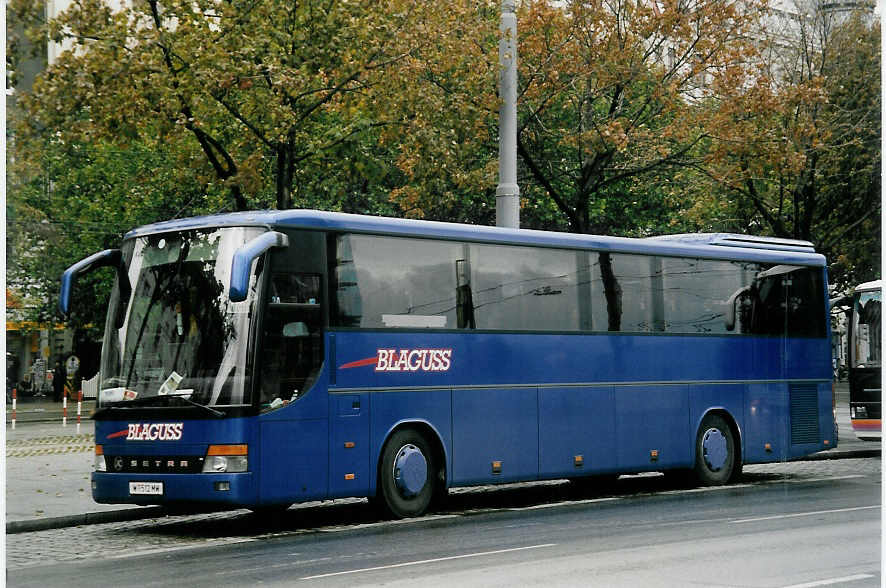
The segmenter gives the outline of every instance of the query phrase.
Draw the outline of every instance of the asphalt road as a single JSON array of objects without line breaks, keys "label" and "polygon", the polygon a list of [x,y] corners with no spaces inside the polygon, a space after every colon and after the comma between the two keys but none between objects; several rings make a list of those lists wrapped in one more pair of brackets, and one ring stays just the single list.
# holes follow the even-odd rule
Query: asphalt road
[{"label": "asphalt road", "polygon": [[717,489],[684,488],[661,476],[622,477],[614,486],[577,490],[567,483],[535,484],[453,493],[448,507],[436,515],[408,521],[379,521],[364,502],[295,508],[271,520],[227,513],[83,527],[7,536],[7,583],[11,586],[166,586],[185,583],[189,586],[263,585],[370,586],[694,586],[760,588],[862,587],[880,585],[881,527],[881,466],[877,458],[748,466],[742,483]]}]

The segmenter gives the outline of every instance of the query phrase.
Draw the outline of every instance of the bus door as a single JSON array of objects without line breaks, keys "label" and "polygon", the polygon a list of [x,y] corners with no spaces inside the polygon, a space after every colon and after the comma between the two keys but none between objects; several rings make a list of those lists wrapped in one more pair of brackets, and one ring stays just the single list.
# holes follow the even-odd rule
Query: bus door
[{"label": "bus door", "polygon": [[369,432],[369,412],[370,395],[366,393],[329,394],[329,408],[332,426],[330,456],[330,478],[329,489],[330,497],[340,497],[365,495],[369,490],[370,471]]},{"label": "bus door", "polygon": [[323,330],[328,321],[325,300],[325,238],[321,232],[294,231],[289,234],[290,245],[287,249],[270,252],[263,289],[263,314],[261,318],[257,381],[260,431],[260,498],[263,503],[283,503],[325,497],[328,491],[329,427],[326,385],[323,379]]}]

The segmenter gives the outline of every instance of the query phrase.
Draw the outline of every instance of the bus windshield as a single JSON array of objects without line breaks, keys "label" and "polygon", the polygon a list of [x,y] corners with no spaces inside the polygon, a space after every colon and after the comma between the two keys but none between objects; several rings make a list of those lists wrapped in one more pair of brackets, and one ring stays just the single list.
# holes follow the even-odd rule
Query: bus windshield
[{"label": "bus windshield", "polygon": [[132,292],[128,300],[122,299],[119,284],[114,287],[109,308],[102,356],[99,404],[139,402],[158,396],[177,396],[199,404],[217,406],[243,406],[251,402],[246,384],[249,367],[247,360],[248,330],[255,280],[245,301],[234,303],[228,297],[232,257],[239,246],[261,233],[263,229],[239,227],[158,234],[135,238],[124,245],[123,252]]},{"label": "bus windshield", "polygon": [[852,367],[861,368],[876,368],[881,366],[882,345],[881,340],[881,292],[877,290],[858,293],[854,301],[853,322]]}]

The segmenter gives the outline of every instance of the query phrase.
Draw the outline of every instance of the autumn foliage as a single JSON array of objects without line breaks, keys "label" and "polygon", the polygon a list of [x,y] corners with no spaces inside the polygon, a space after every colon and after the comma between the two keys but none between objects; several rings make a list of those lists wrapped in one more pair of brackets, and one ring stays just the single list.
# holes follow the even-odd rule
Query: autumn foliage
[{"label": "autumn foliage", "polygon": [[[133,224],[198,213],[261,208],[309,207],[492,224],[497,180],[498,0],[452,0],[447,3],[249,0],[143,1],[113,10],[102,0],[79,0],[50,23],[43,20],[42,2],[10,0],[8,47],[13,71],[28,37],[38,46],[47,36],[69,48],[28,87],[19,89],[10,125],[14,138],[7,189],[12,219],[21,224],[13,250],[47,242],[45,221],[55,228],[61,251],[77,251],[80,243],[111,242]],[[638,236],[696,230],[749,232],[810,239],[837,262],[840,275],[872,278],[880,262],[859,240],[879,240],[879,25],[859,18],[843,22],[809,20],[793,44],[773,43],[773,14],[764,0],[524,0],[518,3],[518,150],[523,227]]]}]

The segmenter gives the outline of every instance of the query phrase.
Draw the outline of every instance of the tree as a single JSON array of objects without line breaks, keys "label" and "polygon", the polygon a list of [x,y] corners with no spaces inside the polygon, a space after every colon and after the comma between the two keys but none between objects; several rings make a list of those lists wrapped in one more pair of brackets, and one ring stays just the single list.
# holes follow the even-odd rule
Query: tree
[{"label": "tree", "polygon": [[853,285],[881,277],[881,255],[882,132],[880,115],[882,106],[881,85],[881,48],[878,22],[866,22],[860,13],[834,30],[830,49],[836,57],[825,70],[825,87],[828,94],[827,114],[832,138],[820,164],[822,209],[815,227],[815,240],[832,261],[830,268],[832,280]]},{"label": "tree", "polygon": [[54,41],[73,40],[75,50],[64,53],[35,84],[33,96],[24,101],[29,123],[22,133],[58,132],[67,140],[88,142],[100,139],[122,147],[137,139],[152,144],[192,142],[202,153],[203,173],[224,186],[230,200],[229,208],[240,210],[273,204],[279,209],[292,207],[296,178],[308,162],[379,126],[389,124],[375,90],[386,71],[408,51],[427,41],[410,34],[416,8],[408,0],[382,3],[247,1],[178,3],[150,0],[115,11],[100,0],[85,0],[74,5],[47,26]]},{"label": "tree", "polygon": [[[385,125],[400,124],[388,112],[379,94],[386,71],[407,51],[428,42],[409,32],[415,9],[410,1],[372,4],[271,1],[168,3],[152,0],[113,10],[102,0],[83,0],[49,23],[43,19],[43,3],[32,0],[13,0],[8,8],[17,34],[10,55],[23,55],[25,36],[38,48],[47,36],[69,48],[37,78],[31,90],[18,92],[18,108],[10,123],[12,134],[7,182],[11,281],[45,301],[38,313],[51,314],[60,270],[86,254],[113,245],[133,226],[171,217],[252,208],[306,206],[364,212],[396,213],[387,196],[400,173],[391,163],[396,146],[380,144],[379,135]],[[81,321],[89,323],[102,313],[102,300],[94,299]]]},{"label": "tree", "polygon": [[[722,103],[708,98],[717,93],[738,93],[754,73],[747,65],[756,48],[748,39],[758,4],[700,0],[691,2],[577,1],[565,3],[536,0],[519,4],[519,62],[520,92],[518,142],[524,208],[544,223],[555,209],[560,219],[550,224],[576,232],[628,233],[639,224],[657,229],[674,221],[664,210],[666,200],[624,218],[621,226],[610,225],[614,217],[651,192],[642,183],[652,178],[666,179],[675,169],[697,164],[701,146],[719,132],[717,126],[730,123]],[[432,209],[439,199],[436,193],[421,189],[427,179],[449,165],[459,171],[448,174],[455,185],[494,186],[494,160],[470,157],[471,153],[495,151],[497,100],[494,95],[498,64],[482,48],[495,35],[496,11],[490,2],[479,7],[456,9],[460,16],[446,37],[454,47],[459,39],[477,39],[462,44],[454,55],[432,61],[410,54],[411,79],[423,81],[426,89],[416,99],[408,143],[400,165],[415,184],[397,194],[404,206],[420,211]],[[662,185],[663,198],[678,197]],[[431,152],[432,161],[422,159]]]},{"label": "tree", "polygon": [[[125,230],[163,217],[170,211],[207,212],[204,191],[187,177],[189,170],[170,165],[167,160],[176,155],[150,146],[135,144],[125,149],[99,141],[91,144],[73,143],[56,140],[44,143],[38,157],[32,154],[12,159],[7,179],[7,277],[10,284],[32,301],[41,301],[33,309],[32,320],[49,321],[54,316],[61,273],[68,265],[96,251],[118,246]],[[109,285],[111,274],[86,276],[86,287],[77,290],[85,295],[77,306],[88,310],[74,317],[74,326],[102,325],[109,288],[89,288],[104,281]]]},{"label": "tree", "polygon": [[[798,5],[789,34],[774,26],[769,31],[783,33],[769,47],[760,82],[750,91],[732,99],[733,131],[710,150],[703,171],[714,180],[712,194],[697,200],[696,214],[710,219],[714,210],[725,221],[717,228],[808,240],[831,260],[831,280],[844,283],[873,278],[878,264],[880,201],[880,47],[877,23],[867,22],[860,13],[842,22],[826,11],[808,15]],[[795,39],[794,44],[786,44],[784,39]]]}]

